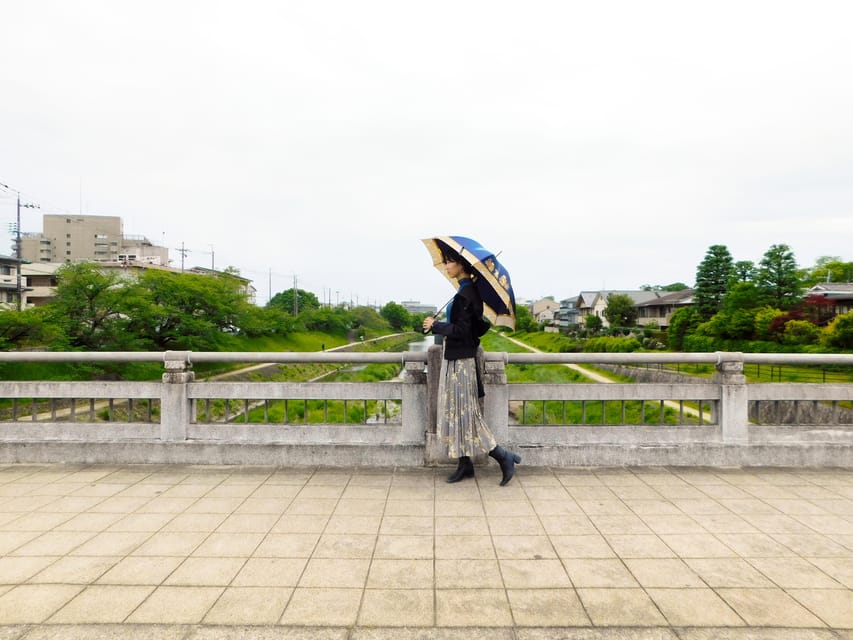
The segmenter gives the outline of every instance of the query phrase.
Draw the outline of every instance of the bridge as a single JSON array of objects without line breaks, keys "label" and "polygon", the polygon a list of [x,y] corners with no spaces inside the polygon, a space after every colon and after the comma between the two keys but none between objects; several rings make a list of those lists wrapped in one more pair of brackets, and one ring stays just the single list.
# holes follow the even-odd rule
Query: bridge
[{"label": "bridge", "polygon": [[[0,400],[7,402],[1,418],[0,462],[40,462],[242,464],[353,466],[431,466],[445,462],[436,434],[435,408],[441,349],[434,347],[425,352],[383,353],[314,352],[302,353],[167,352],[163,353],[0,353],[0,362],[163,362],[162,381],[26,382],[0,381]],[[499,441],[522,452],[528,465],[565,467],[579,465],[850,466],[853,459],[853,383],[746,383],[744,365],[851,366],[853,355],[716,353],[613,354],[486,353],[484,358],[485,416]],[[402,367],[399,379],[369,383],[329,382],[197,381],[192,365],[213,362],[255,364],[335,363],[356,366],[394,362]],[[628,367],[637,376],[639,365],[706,364],[716,369],[712,378],[685,377],[661,370],[652,382],[621,384],[577,384],[507,383],[507,365],[565,364]]]},{"label": "bridge", "polygon": [[[176,352],[152,354],[0,354],[0,360],[164,362],[161,382],[0,382],[0,574],[0,638],[11,640],[115,638],[177,639],[268,638],[349,640],[498,638],[508,640],[685,640],[774,638],[848,640],[853,636],[853,457],[851,451],[853,385],[833,382],[746,384],[744,366],[851,365],[850,357],[753,354],[486,354],[486,415],[502,441],[519,450],[525,460],[510,486],[498,487],[500,473],[490,460],[479,461],[476,479],[448,486],[433,411],[439,352],[391,354],[219,354]],[[382,383],[196,381],[193,364],[218,361],[248,363],[400,364],[401,377]],[[630,370],[648,382],[604,384],[509,384],[507,366],[566,364]],[[685,379],[670,371],[678,363],[713,366],[712,378]]]}]

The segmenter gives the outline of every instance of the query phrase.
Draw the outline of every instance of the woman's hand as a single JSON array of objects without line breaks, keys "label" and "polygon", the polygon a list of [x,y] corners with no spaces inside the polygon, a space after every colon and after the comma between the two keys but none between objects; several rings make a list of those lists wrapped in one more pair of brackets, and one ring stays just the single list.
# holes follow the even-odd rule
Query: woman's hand
[{"label": "woman's hand", "polygon": [[429,332],[432,328],[435,321],[435,317],[429,316],[424,319],[422,327],[424,332],[425,333]]}]

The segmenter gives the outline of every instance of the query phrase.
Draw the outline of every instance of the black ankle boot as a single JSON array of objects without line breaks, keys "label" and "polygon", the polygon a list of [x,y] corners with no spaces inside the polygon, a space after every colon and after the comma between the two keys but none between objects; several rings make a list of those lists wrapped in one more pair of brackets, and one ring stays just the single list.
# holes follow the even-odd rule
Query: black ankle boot
[{"label": "black ankle boot", "polygon": [[448,483],[455,483],[467,478],[473,478],[475,474],[473,464],[469,456],[460,457],[456,471],[446,479]]},{"label": "black ankle boot", "polygon": [[511,481],[515,471],[514,465],[521,462],[521,457],[517,454],[506,450],[497,445],[493,450],[489,452],[489,456],[495,459],[498,463],[502,472],[502,479],[499,486],[503,486]]}]

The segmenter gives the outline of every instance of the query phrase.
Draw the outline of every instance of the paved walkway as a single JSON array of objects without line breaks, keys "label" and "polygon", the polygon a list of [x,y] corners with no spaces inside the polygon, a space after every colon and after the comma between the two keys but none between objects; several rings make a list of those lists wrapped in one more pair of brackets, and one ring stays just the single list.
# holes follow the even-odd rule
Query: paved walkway
[{"label": "paved walkway", "polygon": [[325,640],[568,640],[573,639],[738,640],[771,638],[853,640],[853,470],[727,469],[521,469],[510,486],[499,488],[496,467],[491,463],[475,480],[447,486],[445,469],[298,469],[175,466],[0,465],[0,639],[166,639],[273,638]]}]

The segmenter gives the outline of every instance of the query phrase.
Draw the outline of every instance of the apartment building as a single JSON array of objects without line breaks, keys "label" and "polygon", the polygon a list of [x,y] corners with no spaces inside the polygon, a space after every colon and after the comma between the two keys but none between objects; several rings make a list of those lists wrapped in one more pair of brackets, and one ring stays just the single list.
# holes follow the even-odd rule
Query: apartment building
[{"label": "apartment building", "polygon": [[124,236],[122,218],[115,216],[72,215],[43,215],[43,231],[39,233],[23,233],[21,240],[21,254],[24,259],[34,263],[60,263],[80,261],[109,262],[140,262],[148,264],[168,265],[168,249],[155,245],[143,236]]}]

